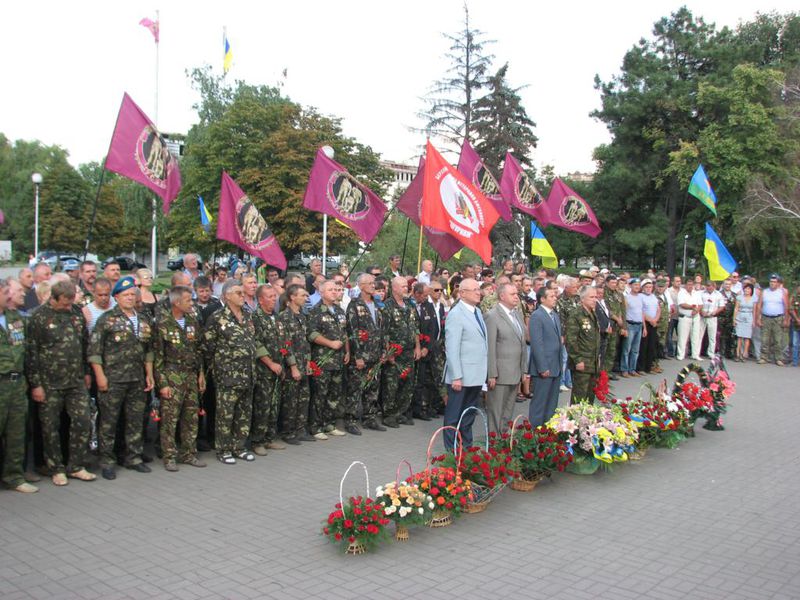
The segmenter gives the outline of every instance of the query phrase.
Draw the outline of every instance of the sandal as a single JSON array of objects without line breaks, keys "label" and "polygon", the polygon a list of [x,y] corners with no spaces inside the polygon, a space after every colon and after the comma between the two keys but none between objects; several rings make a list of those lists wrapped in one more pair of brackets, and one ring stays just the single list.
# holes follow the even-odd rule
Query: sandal
[{"label": "sandal", "polygon": [[69,483],[67,478],[64,473],[57,473],[52,475],[52,481],[54,485],[59,486],[65,486]]},{"label": "sandal", "polygon": [[251,452],[247,450],[243,451],[238,454],[238,458],[247,461],[247,462],[251,462],[255,460],[255,455]]},{"label": "sandal", "polygon": [[224,464],[231,465],[236,464],[236,460],[231,453],[225,453],[219,456],[218,455],[218,460]]},{"label": "sandal", "polygon": [[71,473],[69,473],[68,477],[85,481],[94,481],[98,477],[94,474],[89,472],[84,468],[79,470]]}]

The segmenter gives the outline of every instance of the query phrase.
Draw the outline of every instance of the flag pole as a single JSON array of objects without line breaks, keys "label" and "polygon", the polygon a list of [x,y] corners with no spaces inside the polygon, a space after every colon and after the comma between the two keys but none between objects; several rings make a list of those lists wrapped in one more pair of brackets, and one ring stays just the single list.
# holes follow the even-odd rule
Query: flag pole
[{"label": "flag pole", "polygon": [[[157,206],[156,195],[152,196],[152,221],[151,244],[151,269],[154,279],[157,275]],[[156,41],[155,66],[155,87],[154,102],[155,106],[154,115],[154,122],[158,127],[159,85],[159,40],[157,36]],[[160,37],[160,17],[158,9],[156,12],[156,21]]]},{"label": "flag pole", "polygon": [[327,250],[327,243],[328,221],[328,215],[325,213],[323,213],[323,230],[322,253],[322,274],[326,276]]},{"label": "flag pole", "polygon": [[[350,268],[350,274],[355,273],[355,269],[361,260],[363,256],[372,243],[364,244],[363,250],[362,249],[353,265]],[[392,213],[395,209],[397,203],[393,206],[386,212],[381,228],[382,229],[385,224]]]},{"label": "flag pole", "polygon": [[418,254],[417,273],[421,273],[421,258],[422,254],[423,234],[423,226],[424,225],[420,224],[419,233]]},{"label": "flag pole", "polygon": [[407,242],[409,229],[411,220],[410,221],[410,217],[407,222],[404,239],[403,250],[401,258],[400,272],[403,272],[404,263],[405,259]]}]

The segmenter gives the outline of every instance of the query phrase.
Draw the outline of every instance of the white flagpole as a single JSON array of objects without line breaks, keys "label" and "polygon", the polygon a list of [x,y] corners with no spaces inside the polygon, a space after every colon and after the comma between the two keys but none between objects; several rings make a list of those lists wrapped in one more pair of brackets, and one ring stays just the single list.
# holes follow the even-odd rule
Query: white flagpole
[{"label": "white flagpole", "polygon": [[[323,229],[322,252],[322,274],[326,276],[327,268],[327,243],[328,221],[328,215],[323,212]],[[322,147],[323,152],[332,160],[334,156],[334,149],[330,146],[327,145]]]},{"label": "white flagpole", "polygon": [[[152,224],[151,247],[151,269],[154,278],[157,274],[157,206],[156,195],[152,196]],[[159,80],[159,42],[157,38],[156,43],[155,76],[155,81],[154,116],[156,127],[158,127],[158,110],[159,102],[158,98]],[[159,32],[160,38],[160,19],[159,12],[157,9],[156,14],[156,22]]]}]

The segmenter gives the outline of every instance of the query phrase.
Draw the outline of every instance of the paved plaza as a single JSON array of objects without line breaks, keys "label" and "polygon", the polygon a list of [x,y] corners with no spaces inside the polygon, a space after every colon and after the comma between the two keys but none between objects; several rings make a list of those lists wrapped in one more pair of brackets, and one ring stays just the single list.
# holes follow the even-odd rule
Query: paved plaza
[{"label": "paved plaza", "polygon": [[[0,599],[13,600],[35,598],[135,599],[358,598],[499,598],[736,599],[799,598],[800,591],[800,448],[798,434],[800,369],[732,363],[729,368],[738,387],[721,433],[702,430],[674,450],[652,449],[644,460],[590,476],[558,474],[529,494],[505,489],[484,513],[464,516],[445,529],[414,529],[407,544],[390,542],[363,556],[344,556],[319,533],[322,522],[338,499],[339,478],[353,459],[368,464],[371,488],[395,477],[396,464],[405,457],[418,470],[423,469],[428,438],[439,423],[423,423],[383,433],[372,432],[275,451],[253,463],[224,466],[205,453],[209,468],[167,473],[157,462],[151,475],[120,470],[116,481],[72,482],[61,490],[44,480],[37,495],[0,491]],[[620,396],[635,394],[643,379],[617,381],[613,391]],[[364,492],[363,474],[352,470],[344,495]],[[664,364],[671,386],[680,364],[668,360]]]}]

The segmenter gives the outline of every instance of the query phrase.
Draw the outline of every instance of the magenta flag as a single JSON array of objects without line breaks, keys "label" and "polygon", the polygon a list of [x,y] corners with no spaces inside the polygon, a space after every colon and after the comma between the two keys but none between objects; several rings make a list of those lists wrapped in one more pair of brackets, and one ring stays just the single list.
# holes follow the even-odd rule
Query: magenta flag
[{"label": "magenta flag", "polygon": [[486,197],[490,199],[501,217],[506,221],[512,220],[512,211],[506,200],[501,193],[499,184],[467,139],[465,138],[462,145],[460,157],[457,169],[476,187],[483,192]]},{"label": "magenta flag", "polygon": [[125,92],[106,161],[105,168],[146,186],[162,198],[163,213],[168,213],[171,202],[177,197],[181,187],[181,178],[177,160],[167,149],[166,141],[146,115]]},{"label": "magenta flag", "polygon": [[360,183],[341,165],[327,156],[320,147],[317,153],[310,175],[303,202],[304,208],[329,215],[341,221],[355,232],[361,240],[368,243],[372,241],[381,228],[386,210],[386,206],[376,194]]},{"label": "magenta flag", "polygon": [[601,229],[593,211],[587,202],[557,177],[553,183],[546,203],[548,212],[550,216],[550,224],[572,231],[578,232],[594,238],[601,234]]},{"label": "magenta flag", "polygon": [[503,196],[509,204],[534,217],[542,226],[550,223],[543,197],[515,158],[508,151],[505,158],[503,173],[501,178],[500,189]]},{"label": "magenta flag", "polygon": [[148,18],[144,18],[140,20],[139,25],[143,26],[149,30],[153,36],[156,44],[160,43],[159,42],[159,21],[154,21]]},{"label": "magenta flag", "polygon": [[[408,217],[419,228],[421,220],[423,189],[425,166],[425,157],[420,157],[418,172],[407,189],[398,200],[397,209]],[[430,245],[439,255],[444,262],[448,260],[463,246],[460,241],[448,233],[425,226],[423,230]]]},{"label": "magenta flag", "polygon": [[273,234],[259,210],[229,175],[223,171],[222,176],[217,232],[217,238],[231,242],[250,254],[261,258],[268,264],[283,270],[287,268],[287,261]]}]

